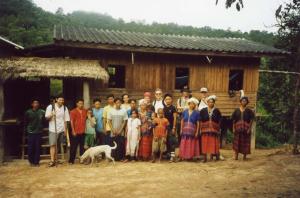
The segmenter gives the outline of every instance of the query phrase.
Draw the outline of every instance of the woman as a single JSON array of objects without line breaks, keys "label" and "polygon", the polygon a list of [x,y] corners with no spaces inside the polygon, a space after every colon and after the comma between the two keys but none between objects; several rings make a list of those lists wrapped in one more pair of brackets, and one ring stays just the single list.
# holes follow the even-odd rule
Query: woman
[{"label": "woman", "polygon": [[221,113],[215,106],[216,96],[212,95],[214,96],[209,96],[207,100],[208,106],[208,107],[203,108],[200,112],[200,121],[201,143],[201,151],[203,155],[204,153],[204,162],[208,161],[207,160],[207,154],[211,154],[211,160],[213,155],[216,155],[218,160],[220,155],[219,151],[220,147],[220,131]]},{"label": "woman", "polygon": [[243,154],[243,158],[245,161],[247,154],[250,154],[251,133],[251,128],[254,117],[254,113],[251,109],[247,108],[249,101],[248,97],[243,96],[240,100],[241,106],[240,104],[240,108],[236,109],[232,114],[233,126],[234,140],[233,149],[235,153],[235,160],[238,160],[238,155],[239,153]]},{"label": "woman", "polygon": [[200,154],[200,150],[198,138],[199,124],[199,115],[200,117],[199,111],[195,110],[198,104],[198,100],[195,98],[191,98],[188,100],[188,104],[189,108],[183,111],[181,121],[181,137],[180,148],[179,157],[183,160],[189,160],[199,156]]},{"label": "woman", "polygon": [[122,103],[121,108],[126,110],[126,113],[130,108],[131,110],[131,107],[129,101],[129,95],[127,94],[123,94],[122,97]]},{"label": "woman", "polygon": [[141,136],[139,148],[139,158],[146,161],[151,157],[152,151],[152,124],[151,126],[152,120],[152,111],[148,110],[147,107],[147,101],[142,100],[140,103],[140,110],[139,115],[141,122],[141,126],[140,128],[141,132]]}]

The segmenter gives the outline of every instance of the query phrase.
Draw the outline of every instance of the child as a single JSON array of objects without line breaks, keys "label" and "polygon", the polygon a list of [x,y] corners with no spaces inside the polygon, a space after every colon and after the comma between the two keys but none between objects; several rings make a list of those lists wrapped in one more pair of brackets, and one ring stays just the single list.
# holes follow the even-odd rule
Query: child
[{"label": "child", "polygon": [[158,152],[160,153],[159,158],[159,163],[161,160],[163,152],[166,150],[166,144],[167,128],[169,124],[169,121],[165,118],[164,117],[164,110],[161,108],[159,108],[158,111],[158,117],[153,119],[154,130],[152,148],[152,162],[154,163],[156,159],[156,153]]},{"label": "child", "polygon": [[103,108],[101,108],[101,100],[99,99],[94,99],[94,103],[93,114],[96,120],[96,127],[95,125],[96,133],[96,144],[99,145],[103,145],[104,143],[104,137],[105,135],[103,131]]},{"label": "child", "polygon": [[88,109],[87,114],[86,124],[85,139],[85,143],[84,147],[86,150],[90,147],[93,147],[94,145],[95,140],[96,136],[96,130],[95,128],[96,124],[96,120],[93,114],[93,113],[92,109]]},{"label": "child", "polygon": [[139,118],[138,117],[138,111],[136,110],[132,110],[131,115],[131,116],[128,120],[126,131],[127,136],[126,151],[126,156],[128,156],[128,158],[123,162],[127,162],[129,160],[136,160],[136,159],[138,152],[138,147],[141,135],[140,134],[140,130],[141,122]]}]

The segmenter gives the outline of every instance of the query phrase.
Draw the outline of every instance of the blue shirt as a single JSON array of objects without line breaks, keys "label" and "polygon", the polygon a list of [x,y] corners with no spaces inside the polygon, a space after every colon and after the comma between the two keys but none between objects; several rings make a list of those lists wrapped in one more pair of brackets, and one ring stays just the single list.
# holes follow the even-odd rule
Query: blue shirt
[{"label": "blue shirt", "polygon": [[102,120],[103,114],[103,108],[97,109],[93,108],[93,112],[94,116],[96,119],[96,132],[102,132],[103,130],[103,124]]}]

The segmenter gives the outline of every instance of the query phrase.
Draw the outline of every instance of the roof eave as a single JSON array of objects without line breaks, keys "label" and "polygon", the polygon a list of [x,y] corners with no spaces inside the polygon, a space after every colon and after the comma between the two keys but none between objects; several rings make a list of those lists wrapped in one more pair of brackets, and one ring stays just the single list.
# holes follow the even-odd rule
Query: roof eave
[{"label": "roof eave", "polygon": [[82,42],[70,41],[60,40],[54,39],[55,45],[55,46],[66,47],[86,48],[91,49],[97,49],[113,51],[114,50],[120,51],[135,52],[153,53],[168,54],[191,55],[217,56],[238,57],[258,57],[256,58],[265,57],[283,57],[289,54],[288,52],[277,53],[265,52],[260,52],[256,53],[252,52],[231,52],[219,51],[191,50],[185,49],[163,48],[158,48],[144,47],[136,46],[118,45],[104,44],[94,43]]}]

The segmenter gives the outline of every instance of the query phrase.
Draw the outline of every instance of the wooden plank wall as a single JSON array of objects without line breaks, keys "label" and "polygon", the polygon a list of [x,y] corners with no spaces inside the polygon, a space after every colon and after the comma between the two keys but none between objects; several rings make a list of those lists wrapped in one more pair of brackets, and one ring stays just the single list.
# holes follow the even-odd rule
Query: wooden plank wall
[{"label": "wooden plank wall", "polygon": [[102,66],[106,67],[109,65],[122,65],[126,66],[126,89],[117,89],[107,88],[107,85],[99,82],[93,82],[91,86],[91,96],[92,98],[100,96],[101,98],[105,98],[108,94],[112,93],[117,96],[120,96],[124,93],[129,93],[132,98],[140,99],[145,91],[149,91],[153,92],[156,88],[162,88],[165,92],[172,93],[176,100],[180,95],[179,90],[174,90],[175,84],[175,67],[188,67],[190,70],[189,85],[195,97],[199,97],[200,95],[199,91],[201,87],[208,87],[210,94],[215,94],[218,98],[217,105],[222,111],[224,116],[227,116],[231,114],[233,110],[239,106],[239,94],[232,98],[228,96],[229,74],[230,69],[244,69],[244,79],[243,88],[246,94],[249,98],[251,102],[250,107],[254,108],[256,105],[256,101],[258,86],[258,75],[259,59],[253,59],[227,58],[215,57],[211,65],[207,62],[205,57],[167,56],[136,55],[134,64],[131,63],[131,54],[122,54],[117,56],[110,55],[102,56],[101,61]]}]

